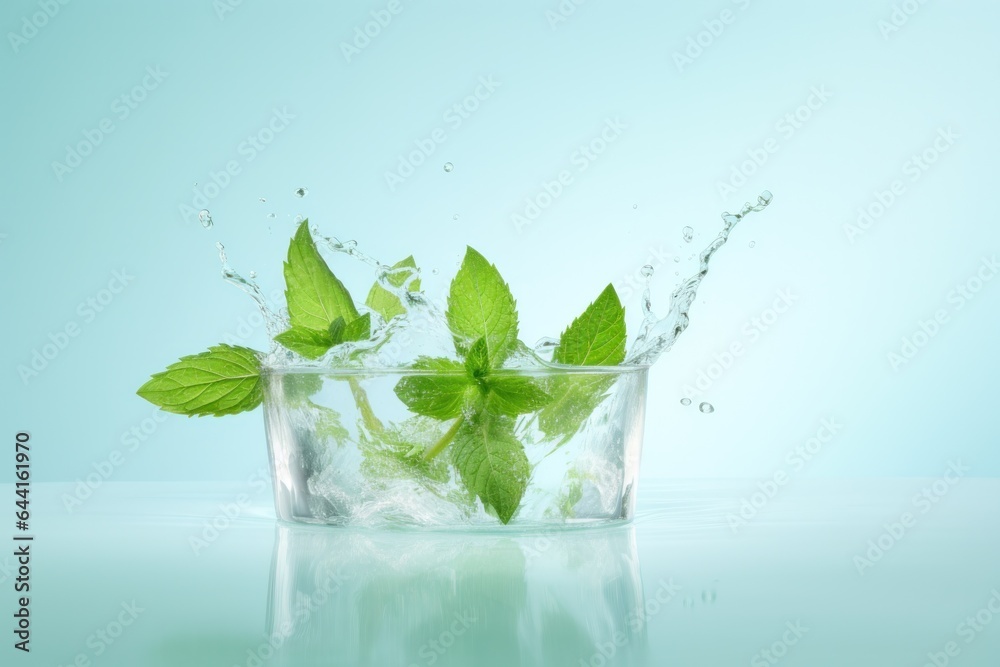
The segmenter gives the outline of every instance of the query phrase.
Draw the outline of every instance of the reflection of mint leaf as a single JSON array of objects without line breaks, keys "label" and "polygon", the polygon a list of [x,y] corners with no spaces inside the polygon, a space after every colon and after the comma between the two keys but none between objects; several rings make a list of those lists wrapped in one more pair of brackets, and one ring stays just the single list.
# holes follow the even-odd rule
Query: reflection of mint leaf
[{"label": "reflection of mint leaf", "polygon": [[[374,311],[380,314],[387,323],[393,317],[404,314],[405,310],[398,297],[380,284],[376,282],[369,291],[365,304]],[[407,276],[402,272],[388,275],[388,282],[397,288],[402,287]],[[410,256],[392,266],[391,269],[410,268],[416,268],[414,257]],[[409,291],[415,292],[420,290],[420,278],[414,278],[407,287]]]},{"label": "reflection of mint leaf", "polygon": [[598,297],[562,334],[553,355],[553,362],[573,365],[608,366],[620,364],[625,359],[625,349],[626,335],[624,311],[613,285],[609,284]]},{"label": "reflection of mint leaf", "polygon": [[508,523],[517,509],[526,488],[529,475],[529,463],[523,447],[514,434],[514,421],[511,417],[498,416],[483,412],[477,412],[464,420],[454,438],[452,459],[464,485],[478,496],[486,506],[492,507],[503,524]]},{"label": "reflection of mint leaf", "polygon": [[412,369],[429,373],[410,375],[401,378],[395,387],[395,393],[408,408],[415,413],[444,420],[461,416],[470,388],[474,394],[475,390],[461,364],[448,359],[423,357],[414,362]]},{"label": "reflection of mint leaf", "polygon": [[[607,366],[620,364],[624,360],[626,335],[623,308],[612,285],[608,285],[595,301],[564,331],[552,359],[558,363],[586,366]],[[563,376],[553,376],[547,386],[553,401],[539,413],[539,427],[550,437],[559,437],[564,442],[578,431],[586,420],[604,399],[614,380],[613,376],[600,374],[571,374]]]},{"label": "reflection of mint leaf", "polygon": [[491,264],[480,254],[470,247],[457,274],[451,283],[446,314],[449,325],[455,337],[455,343],[459,353],[464,355],[475,341],[484,337],[491,368],[498,368],[506,358],[518,335],[518,326],[515,302],[507,284],[503,280],[495,266]]},{"label": "reflection of mint leaf", "polygon": [[348,291],[332,272],[318,251],[313,240],[306,220],[302,222],[289,246],[287,260],[284,266],[284,274],[286,282],[286,296],[291,326],[326,332],[337,317],[343,317],[345,322],[351,322],[359,316]]},{"label": "reflection of mint leaf", "polygon": [[553,399],[532,378],[523,376],[509,375],[500,374],[491,376],[484,381],[488,392],[487,405],[489,411],[493,413],[514,416],[531,413],[547,405]]},{"label": "reflection of mint leaf", "polygon": [[168,412],[200,416],[233,414],[254,409],[262,402],[261,368],[257,352],[247,348],[222,344],[211,348],[207,352],[184,357],[170,366],[163,372],[155,374],[137,391],[138,395]]},{"label": "reflection of mint leaf", "polygon": [[322,332],[302,327],[294,327],[275,336],[275,340],[286,348],[308,359],[316,359],[324,355],[334,343],[329,332]]}]

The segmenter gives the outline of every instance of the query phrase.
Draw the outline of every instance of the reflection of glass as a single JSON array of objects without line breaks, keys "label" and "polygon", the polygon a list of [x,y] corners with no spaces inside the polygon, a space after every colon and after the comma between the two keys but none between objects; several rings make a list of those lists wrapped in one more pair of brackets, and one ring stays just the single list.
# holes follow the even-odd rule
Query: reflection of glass
[{"label": "reflection of glass", "polygon": [[556,665],[603,664],[602,652],[614,651],[616,660],[642,652],[646,643],[643,596],[633,527],[515,535],[354,531],[278,525],[275,545],[267,629],[274,652],[267,665],[374,665],[390,667],[416,665]]},{"label": "reflection of glass", "polygon": [[[397,394],[402,382],[446,382],[452,376],[400,371],[298,372],[267,370],[264,385],[264,414],[275,487],[276,513],[284,521],[349,525],[402,524],[433,526],[500,525],[501,520],[517,524],[568,524],[617,522],[633,518],[643,429],[647,368],[639,366],[579,367],[504,373],[508,382],[515,381],[551,397],[551,402],[515,419],[499,413],[479,423],[489,425],[489,448],[484,433],[469,426],[476,417],[470,413],[442,420],[413,414]],[[483,480],[494,477],[489,466],[496,458],[505,491],[483,494]],[[458,448],[465,452],[463,465],[456,460]],[[510,506],[496,507],[497,497]]]}]

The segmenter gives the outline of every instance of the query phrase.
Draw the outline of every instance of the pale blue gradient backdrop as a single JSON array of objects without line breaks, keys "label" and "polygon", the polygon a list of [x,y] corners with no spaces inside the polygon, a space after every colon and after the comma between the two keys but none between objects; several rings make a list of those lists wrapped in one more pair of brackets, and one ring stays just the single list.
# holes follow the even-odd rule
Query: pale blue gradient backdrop
[{"label": "pale blue gradient backdrop", "polygon": [[[256,270],[267,292],[280,287],[280,263],[297,214],[389,263],[413,252],[425,272],[427,291],[440,294],[468,243],[497,263],[518,298],[524,340],[557,334],[610,281],[626,296],[634,333],[640,297],[626,280],[654,257],[653,305],[662,312],[675,282],[695,269],[689,255],[707,245],[719,228],[719,214],[770,188],[775,197],[771,210],[747,220],[720,254],[694,308],[691,328],[651,375],[643,476],[766,477],[789,466],[785,455],[833,418],[844,426],[799,475],[940,475],[955,458],[983,477],[1000,475],[994,411],[1000,280],[991,282],[959,312],[946,299],[1000,248],[994,213],[999,6],[985,1],[924,4],[887,38],[878,26],[893,15],[893,2],[584,2],[562,23],[549,20],[558,2],[408,2],[350,63],[339,46],[389,3],[245,2],[223,15],[208,0],[165,3],[76,2],[63,6],[34,34],[23,23],[42,10],[37,2],[6,2],[0,10],[2,72],[7,98],[2,148],[7,215],[0,223],[0,266],[4,296],[3,430],[31,430],[37,480],[73,481],[121,449],[113,480],[247,479],[267,461],[260,412],[217,420],[169,416],[140,440],[122,436],[155,414],[134,392],[152,371],[241,332],[254,309],[248,299],[221,280],[214,242],[223,241],[237,270]],[[736,341],[746,350],[697,400],[715,404],[711,416],[678,404],[685,389]],[[241,169],[208,205],[216,224],[209,232],[179,211],[231,160]],[[909,364],[893,371],[886,356],[941,307],[951,318]],[[447,139],[406,181],[391,191],[384,174],[439,127]],[[906,190],[864,234],[850,242],[843,228],[898,178]],[[518,230],[511,218],[565,168],[574,180],[533,223]],[[115,128],[78,167],[58,178],[52,165],[106,117]],[[44,370],[24,383],[17,370],[70,322],[81,328]],[[939,128],[951,128],[959,137],[915,183],[904,170],[908,158],[932,146]],[[798,299],[760,338],[751,342],[743,327],[773,302],[781,289]],[[582,173],[572,156],[612,119],[626,126]],[[457,128],[444,113],[475,91],[481,76],[500,84]],[[768,160],[726,199],[718,188],[751,153],[769,145]],[[252,161],[241,142],[268,126],[276,109],[294,117]],[[90,322],[84,306],[122,269],[135,278]],[[830,95],[792,135],[775,124],[824,86]],[[115,100],[144,82],[149,66],[167,74],[124,119]],[[371,277],[341,261],[335,267],[360,297]],[[681,68],[675,60],[702,31],[703,53]],[[686,224],[696,229],[691,245],[680,238]],[[245,341],[265,345],[260,326]]]}]

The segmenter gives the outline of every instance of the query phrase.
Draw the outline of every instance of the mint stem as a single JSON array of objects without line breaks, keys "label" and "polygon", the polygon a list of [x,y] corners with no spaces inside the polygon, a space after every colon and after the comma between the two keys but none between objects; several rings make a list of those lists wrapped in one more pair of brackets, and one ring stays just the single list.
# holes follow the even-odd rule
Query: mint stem
[{"label": "mint stem", "polygon": [[454,438],[465,420],[465,415],[458,417],[450,428],[434,446],[425,452],[424,457],[425,460],[431,460],[447,447]]},{"label": "mint stem", "polygon": [[374,413],[365,391],[356,378],[349,376],[348,381],[357,406],[361,414],[365,426],[371,433],[380,434],[384,432],[384,426]]}]

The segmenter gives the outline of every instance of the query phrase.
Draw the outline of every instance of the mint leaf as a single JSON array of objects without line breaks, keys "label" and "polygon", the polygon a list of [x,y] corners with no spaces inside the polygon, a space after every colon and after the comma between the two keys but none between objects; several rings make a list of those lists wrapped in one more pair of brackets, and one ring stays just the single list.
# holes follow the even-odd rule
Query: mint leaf
[{"label": "mint leaf", "polygon": [[[380,314],[386,322],[397,316],[405,313],[405,309],[397,296],[376,282],[369,291],[365,304],[374,311]],[[403,286],[407,276],[401,272],[388,275],[388,282],[398,288]],[[415,260],[412,255],[393,265],[391,269],[398,269],[406,267],[416,268]],[[420,291],[420,278],[415,278],[409,285],[408,290],[412,292]]]},{"label": "mint leaf", "polygon": [[488,410],[492,413],[513,416],[530,413],[540,409],[552,401],[552,397],[542,389],[536,381],[528,377],[512,375],[491,375],[484,382],[488,394],[486,404]]},{"label": "mint leaf", "polygon": [[477,412],[464,420],[454,437],[452,459],[463,483],[470,492],[476,494],[485,505],[493,509],[502,523],[507,524],[516,511],[526,488],[530,471],[529,463],[523,447],[514,434],[514,420],[509,417],[493,415],[486,412]]},{"label": "mint leaf", "polygon": [[332,346],[338,344],[343,341],[346,324],[344,319],[342,316],[338,316],[329,326],[327,330],[327,334]]},{"label": "mint leaf", "polygon": [[166,371],[155,374],[137,391],[138,395],[156,405],[165,411],[193,416],[234,414],[255,409],[262,401],[261,367],[258,353],[248,348],[221,344],[211,348],[206,352],[184,357],[167,367]]},{"label": "mint leaf", "polygon": [[348,323],[345,327],[344,325],[340,339],[336,341],[336,345],[342,342],[351,342],[365,340],[371,338],[371,315],[367,312]]},{"label": "mint leaf", "polygon": [[474,342],[481,338],[485,338],[490,368],[496,368],[500,366],[517,340],[518,326],[515,302],[507,284],[503,280],[495,266],[489,263],[480,253],[469,247],[461,266],[450,286],[446,318],[455,338],[456,349],[464,356]]},{"label": "mint leaf", "polygon": [[462,364],[448,359],[421,357],[415,361],[412,367],[415,371],[422,371],[429,374],[406,375],[396,384],[394,391],[399,398],[412,412],[442,420],[452,419],[461,415],[468,398],[475,395],[476,389],[468,377]]},{"label": "mint leaf", "polygon": [[275,340],[286,348],[308,359],[316,359],[323,356],[334,344],[334,340],[329,332],[322,332],[302,327],[294,327],[275,336]]},{"label": "mint leaf", "polygon": [[390,478],[399,479],[412,479],[428,487],[430,482],[441,484],[447,483],[449,476],[447,464],[441,460],[428,461],[419,456],[415,456],[411,454],[415,449],[419,451],[431,446],[441,435],[441,427],[439,423],[425,417],[413,417],[399,424],[391,424],[375,438],[362,433],[359,443],[363,457],[361,470],[372,483],[379,484]]},{"label": "mint leaf", "polygon": [[[559,344],[553,354],[553,360],[558,363],[585,366],[607,366],[620,364],[624,360],[626,336],[624,310],[613,286],[609,284],[598,297],[561,335]],[[561,445],[575,434],[604,399],[614,380],[614,376],[602,374],[574,374],[549,378],[547,389],[553,401],[539,413],[539,427],[550,437],[562,438]]]},{"label": "mint leaf", "polygon": [[306,220],[301,223],[289,246],[287,260],[284,265],[284,274],[286,282],[286,296],[291,326],[326,332],[337,317],[343,317],[346,323],[358,318],[358,313],[348,291],[332,272],[318,251],[313,240]]},{"label": "mint leaf", "polygon": [[624,315],[624,309],[612,284],[609,284],[598,297],[581,315],[572,322],[562,334],[558,345],[553,354],[553,361],[562,364],[595,366],[608,366],[621,364],[625,357],[626,331]]},{"label": "mint leaf", "polygon": [[478,379],[483,377],[489,373],[490,369],[490,363],[487,345],[485,338],[479,338],[470,348],[465,361],[465,368],[468,375],[471,379]]}]

